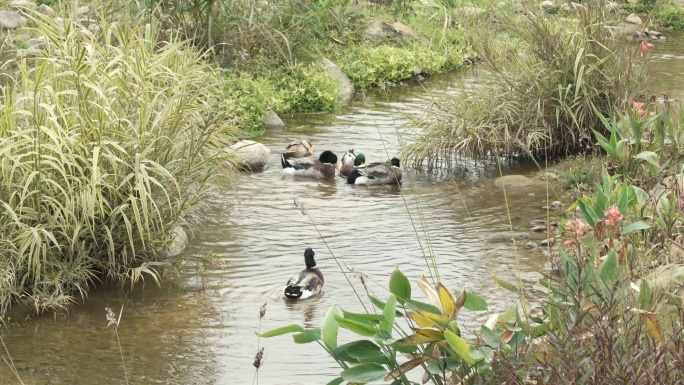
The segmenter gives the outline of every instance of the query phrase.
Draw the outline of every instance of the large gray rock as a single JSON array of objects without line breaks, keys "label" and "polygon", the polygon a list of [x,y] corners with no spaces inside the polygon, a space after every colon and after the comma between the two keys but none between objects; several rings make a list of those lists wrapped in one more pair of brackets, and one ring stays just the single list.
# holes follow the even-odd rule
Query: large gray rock
[{"label": "large gray rock", "polygon": [[497,178],[494,182],[494,185],[499,188],[515,188],[536,187],[544,186],[544,182],[531,178],[521,175],[508,175]]},{"label": "large gray rock", "polygon": [[22,27],[26,25],[27,21],[19,12],[13,11],[0,11],[0,27],[6,29],[14,29]]},{"label": "large gray rock", "polygon": [[40,4],[42,5],[38,6],[37,11],[42,14],[49,17],[54,17],[56,14],[56,12],[49,6],[45,4]]},{"label": "large gray rock", "polygon": [[643,23],[641,18],[637,15],[633,13],[632,13],[625,18],[625,22],[629,23],[630,24],[635,24],[640,25]]},{"label": "large gray rock", "polygon": [[7,4],[10,8],[14,8],[18,9],[22,8],[35,9],[37,5],[34,1],[28,0],[12,0],[7,3]]},{"label": "large gray rock", "polygon": [[354,95],[355,91],[354,85],[346,74],[335,64],[326,58],[323,58],[321,62],[322,65],[325,69],[329,76],[336,80],[340,82],[340,89],[337,95],[338,100],[344,103],[350,102]]},{"label": "large gray rock", "polygon": [[272,110],[269,110],[266,115],[263,121],[266,126],[267,129],[280,129],[284,127],[285,125],[284,123],[277,114],[277,113]]},{"label": "large gray rock", "polygon": [[684,264],[669,264],[658,267],[644,278],[644,279],[653,291],[661,291],[673,294],[676,292],[680,295],[684,295]]},{"label": "large gray rock", "polygon": [[269,148],[262,144],[251,140],[242,140],[227,148],[226,151],[236,156],[239,160],[243,169],[251,171],[256,171],[264,169],[268,162],[271,152]]},{"label": "large gray rock", "polygon": [[397,40],[402,40],[407,39],[416,40],[424,44],[429,44],[428,40],[424,37],[419,35],[408,26],[398,21],[392,23],[384,22],[378,19],[370,19],[363,34],[366,39],[374,41]]}]

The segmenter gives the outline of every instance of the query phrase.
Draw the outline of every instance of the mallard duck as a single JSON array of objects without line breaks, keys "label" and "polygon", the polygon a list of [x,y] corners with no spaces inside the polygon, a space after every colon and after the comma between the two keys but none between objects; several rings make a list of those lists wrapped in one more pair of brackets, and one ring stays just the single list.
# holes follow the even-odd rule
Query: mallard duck
[{"label": "mallard duck", "polygon": [[[306,138],[299,138],[288,145],[282,155],[281,160],[285,159],[283,160],[294,158],[301,158],[306,157],[313,156],[315,150],[315,146]],[[289,167],[283,162],[282,164],[283,168]]]},{"label": "mallard duck", "polygon": [[347,178],[347,184],[364,185],[391,184],[398,184],[402,178],[402,171],[400,167],[400,162],[398,158],[392,158],[390,163],[384,162],[375,162],[361,167],[357,167],[351,172]]},{"label": "mallard duck", "polygon": [[317,158],[312,156],[303,158],[288,158],[282,157],[281,161],[284,167],[284,172],[293,175],[298,175],[310,177],[331,178],[335,176],[335,171],[338,167],[337,161],[337,157],[333,152],[326,150]]},{"label": "mallard duck", "polygon": [[315,252],[310,248],[306,248],[304,253],[306,268],[300,272],[291,277],[283,291],[284,296],[291,299],[304,299],[319,294],[324,284],[324,278],[322,272],[316,267],[316,263],[314,259]]},{"label": "mallard duck", "polygon": [[341,162],[339,169],[339,175],[342,176],[347,177],[355,167],[361,166],[365,164],[365,158],[364,154],[360,153],[357,155],[355,154],[353,148],[345,153],[342,157]]}]

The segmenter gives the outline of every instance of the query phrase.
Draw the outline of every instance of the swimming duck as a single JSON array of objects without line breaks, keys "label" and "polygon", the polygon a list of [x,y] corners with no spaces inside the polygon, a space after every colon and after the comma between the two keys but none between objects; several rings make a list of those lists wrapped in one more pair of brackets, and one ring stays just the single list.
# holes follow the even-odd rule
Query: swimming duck
[{"label": "swimming duck", "polygon": [[284,168],[283,172],[293,175],[298,175],[310,177],[327,178],[331,178],[335,176],[335,171],[338,167],[337,161],[337,157],[333,152],[326,150],[317,158],[313,156],[301,158],[289,158],[281,157],[281,162]]},{"label": "swimming duck", "polygon": [[[303,137],[296,140],[289,144],[286,148],[282,155],[281,159],[299,158],[308,157],[314,155],[315,147],[307,138]],[[285,165],[287,164],[281,162],[283,167],[284,168],[289,167]]]},{"label": "swimming duck", "polygon": [[311,248],[306,248],[304,253],[306,268],[300,272],[291,277],[283,291],[284,296],[291,299],[305,299],[315,295],[319,294],[324,283],[324,278],[320,270],[316,267],[316,263],[314,259],[315,252]]},{"label": "swimming duck", "polygon": [[391,184],[398,184],[402,178],[402,171],[400,167],[400,162],[398,158],[392,158],[389,164],[386,162],[375,162],[361,167],[357,167],[351,172],[347,178],[347,184],[364,185]]},{"label": "swimming duck", "polygon": [[347,177],[355,167],[361,166],[365,164],[365,158],[364,154],[360,153],[357,155],[355,154],[353,148],[346,153],[342,156],[341,163],[339,170],[339,175],[342,176]]}]

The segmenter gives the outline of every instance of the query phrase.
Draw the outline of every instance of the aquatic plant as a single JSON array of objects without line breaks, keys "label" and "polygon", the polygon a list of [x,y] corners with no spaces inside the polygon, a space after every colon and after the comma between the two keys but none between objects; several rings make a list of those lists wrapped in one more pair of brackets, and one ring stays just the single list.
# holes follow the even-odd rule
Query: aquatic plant
[{"label": "aquatic plant", "polygon": [[470,41],[477,55],[482,58],[488,71],[483,71],[481,84],[466,92],[465,96],[444,102],[435,103],[406,128],[412,141],[403,153],[419,167],[426,159],[428,168],[436,167],[442,162],[448,167],[453,165],[455,154],[483,158],[500,156],[513,157],[537,157],[564,155],[585,151],[592,141],[590,128],[605,133],[593,108],[608,117],[614,110],[623,107],[637,95],[639,89],[647,85],[646,65],[635,49],[628,48],[612,33],[610,16],[605,12],[605,1],[600,0],[583,3],[574,19],[560,19],[549,15],[527,12],[522,17],[494,11],[496,24],[488,24],[482,21],[468,29],[472,34]]},{"label": "aquatic plant", "polygon": [[128,385],[129,384],[128,375],[122,348],[121,341],[119,336],[118,329],[120,325],[121,317],[123,313],[123,305],[118,317],[117,317],[110,308],[105,308],[106,315],[106,319],[108,323],[107,327],[113,326],[121,358],[123,368],[124,372],[125,383]]},{"label": "aquatic plant", "polygon": [[233,163],[220,152],[238,134],[219,108],[222,98],[217,75],[205,61],[203,55],[177,39],[158,44],[156,25],[109,24],[103,20],[96,33],[66,16],[63,24],[30,12],[31,21],[47,40],[45,48],[20,61],[16,81],[5,89],[0,98],[0,206],[0,266],[2,270],[0,285],[0,316],[4,313],[10,301],[26,295],[38,312],[67,305],[77,296],[84,297],[90,283],[101,276],[131,286],[145,276],[158,280],[160,274],[154,269],[161,264],[174,227],[190,221],[213,177],[221,174],[222,162]]}]

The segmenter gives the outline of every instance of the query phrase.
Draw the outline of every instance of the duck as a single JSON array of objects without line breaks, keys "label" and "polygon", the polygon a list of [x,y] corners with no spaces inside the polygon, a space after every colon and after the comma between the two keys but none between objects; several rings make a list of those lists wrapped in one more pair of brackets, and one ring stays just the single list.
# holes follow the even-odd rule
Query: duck
[{"label": "duck", "polygon": [[297,175],[309,177],[328,178],[334,177],[335,171],[338,167],[338,158],[332,151],[326,150],[321,153],[319,157],[312,156],[301,158],[289,158],[281,157],[281,162],[283,165],[285,174]]},{"label": "duck", "polygon": [[324,283],[324,278],[322,273],[317,266],[314,258],[315,254],[312,248],[306,248],[304,254],[306,268],[300,272],[293,275],[288,281],[286,286],[283,290],[283,295],[287,298],[296,300],[309,298],[320,293]]},{"label": "duck", "polygon": [[353,149],[349,150],[342,156],[339,169],[339,175],[345,177],[349,175],[355,167],[363,166],[365,163],[365,158],[364,154],[360,153],[357,155],[355,154]]},{"label": "duck", "polygon": [[313,156],[315,151],[315,147],[306,137],[301,137],[294,141],[289,144],[286,148],[282,155],[281,159],[282,167],[284,168],[288,167],[282,160],[294,158],[302,158],[306,157]]},{"label": "duck", "polygon": [[402,171],[400,167],[400,160],[395,157],[389,163],[385,162],[374,162],[361,167],[357,167],[347,176],[347,184],[362,185],[396,184],[401,183],[402,175]]}]

